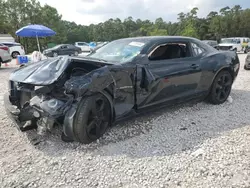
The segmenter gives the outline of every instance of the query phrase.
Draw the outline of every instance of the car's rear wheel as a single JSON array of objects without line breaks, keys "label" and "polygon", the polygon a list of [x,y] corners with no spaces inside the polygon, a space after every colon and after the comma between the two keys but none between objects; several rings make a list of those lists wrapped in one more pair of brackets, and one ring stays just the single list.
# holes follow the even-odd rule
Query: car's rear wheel
[{"label": "car's rear wheel", "polygon": [[20,53],[15,51],[16,52],[12,52],[12,56],[11,54],[12,58],[16,59],[14,58],[17,58],[18,55],[20,55]]},{"label": "car's rear wheel", "polygon": [[76,51],[74,52],[74,56],[78,56],[79,53]]},{"label": "car's rear wheel", "polygon": [[110,106],[109,102],[107,98],[101,94],[97,94],[92,96],[82,99],[78,107],[74,120],[73,128],[74,134],[76,141],[86,144],[88,144],[100,138],[105,132],[110,124],[111,115]]},{"label": "car's rear wheel", "polygon": [[210,93],[208,97],[209,102],[213,104],[221,104],[225,102],[230,94],[232,86],[233,80],[232,76],[231,75],[228,71],[221,71],[215,78],[211,88]]}]

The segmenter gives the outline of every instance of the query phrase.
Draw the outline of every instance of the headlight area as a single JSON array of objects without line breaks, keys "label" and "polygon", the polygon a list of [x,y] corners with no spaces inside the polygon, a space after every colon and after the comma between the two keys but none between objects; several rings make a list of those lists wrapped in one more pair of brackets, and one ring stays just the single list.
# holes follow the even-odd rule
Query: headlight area
[{"label": "headlight area", "polygon": [[[6,105],[8,102],[8,107],[12,109],[9,110],[18,126],[22,131],[24,131],[32,129],[37,128],[39,134],[44,134],[47,130],[51,130],[55,124],[62,124],[66,113],[71,106],[74,100],[74,96],[65,94],[60,84],[56,85],[40,86],[36,86],[28,84],[9,81],[9,90],[8,97],[6,97]],[[12,110],[16,108],[18,110]]]},{"label": "headlight area", "polygon": [[58,118],[62,117],[66,114],[65,113],[70,107],[73,101],[73,97],[68,99],[69,100],[61,100],[53,98],[48,98],[45,96],[34,96],[30,101],[29,107],[30,106],[33,110],[33,114],[32,114],[37,120],[37,133],[41,135],[44,135],[47,131],[47,130],[51,131],[56,123],[58,123]]}]

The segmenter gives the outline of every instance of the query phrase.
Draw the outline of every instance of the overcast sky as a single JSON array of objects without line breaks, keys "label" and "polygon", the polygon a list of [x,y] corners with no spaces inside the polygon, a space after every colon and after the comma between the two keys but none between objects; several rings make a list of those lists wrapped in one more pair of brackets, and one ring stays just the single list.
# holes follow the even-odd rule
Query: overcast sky
[{"label": "overcast sky", "polygon": [[160,17],[167,21],[175,21],[178,13],[183,12],[187,12],[194,7],[199,7],[199,16],[205,17],[210,11],[218,10],[223,7],[228,6],[235,6],[233,5],[238,4],[245,8],[250,7],[249,0],[39,0],[43,6],[46,3],[53,7],[57,8],[58,12],[63,15],[63,19],[70,21],[74,21],[78,24],[88,25],[92,23],[96,24],[107,20],[110,18],[118,18],[123,19],[129,16],[131,16],[135,19],[139,18],[144,20],[145,19],[149,19],[153,21],[157,18]]}]

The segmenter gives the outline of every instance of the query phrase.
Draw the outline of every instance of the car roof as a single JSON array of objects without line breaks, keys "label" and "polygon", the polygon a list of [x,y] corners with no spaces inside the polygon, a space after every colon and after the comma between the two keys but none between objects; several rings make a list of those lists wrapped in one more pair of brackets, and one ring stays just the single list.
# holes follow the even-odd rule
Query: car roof
[{"label": "car roof", "polygon": [[177,36],[144,36],[142,37],[133,37],[127,38],[117,39],[120,40],[134,40],[149,41],[156,41],[164,39],[178,39],[176,40],[180,39],[180,40],[184,39],[193,40],[198,40],[196,39],[191,37]]},{"label": "car roof", "polygon": [[141,42],[146,44],[142,50],[142,53],[147,53],[155,45],[157,45],[163,41],[166,42],[177,42],[181,41],[186,42],[194,42],[198,44],[202,47],[209,51],[213,51],[215,49],[200,40],[195,38],[182,36],[144,36],[142,37],[134,37],[118,39],[111,42],[111,43],[117,41],[117,42],[120,41],[137,42]]}]

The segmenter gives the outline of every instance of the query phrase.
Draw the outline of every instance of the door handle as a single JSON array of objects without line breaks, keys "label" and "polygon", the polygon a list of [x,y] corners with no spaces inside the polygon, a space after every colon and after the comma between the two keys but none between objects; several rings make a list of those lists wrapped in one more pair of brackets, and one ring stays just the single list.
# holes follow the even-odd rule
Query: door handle
[{"label": "door handle", "polygon": [[194,69],[198,68],[200,66],[196,64],[192,64],[190,67]]}]

